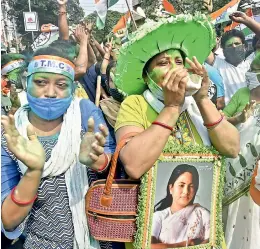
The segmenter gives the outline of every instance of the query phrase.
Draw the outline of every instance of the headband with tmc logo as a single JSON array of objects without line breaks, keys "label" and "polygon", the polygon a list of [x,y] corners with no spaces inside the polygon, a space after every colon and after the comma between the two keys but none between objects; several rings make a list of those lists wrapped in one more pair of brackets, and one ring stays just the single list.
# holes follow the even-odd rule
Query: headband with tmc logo
[{"label": "headband with tmc logo", "polygon": [[1,74],[3,75],[7,75],[10,72],[16,69],[21,67],[26,66],[26,62],[24,60],[20,59],[21,60],[15,60],[10,62],[5,65],[4,66],[1,70]]},{"label": "headband with tmc logo", "polygon": [[40,56],[35,56],[29,64],[28,69],[28,76],[29,76],[34,73],[44,72],[51,73],[61,74],[68,77],[69,78],[73,81],[74,81],[75,71],[75,65],[71,62],[68,60],[58,56],[46,55],[38,55]]}]

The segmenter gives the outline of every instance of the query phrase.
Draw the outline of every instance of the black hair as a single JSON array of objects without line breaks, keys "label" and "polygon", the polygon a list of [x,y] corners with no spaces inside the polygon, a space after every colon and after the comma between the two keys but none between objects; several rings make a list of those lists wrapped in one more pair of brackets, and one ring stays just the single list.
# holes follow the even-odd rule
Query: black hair
[{"label": "black hair", "polygon": [[111,69],[116,67],[116,61],[112,60],[113,61],[110,61],[107,67],[106,72],[107,80],[109,80],[110,74]]},{"label": "black hair", "polygon": [[155,205],[155,211],[160,211],[165,209],[171,206],[173,201],[172,196],[170,192],[169,186],[174,184],[176,181],[183,173],[188,172],[192,174],[192,178],[195,191],[195,194],[193,198],[189,204],[193,204],[199,185],[199,175],[197,170],[194,166],[186,164],[180,164],[182,165],[178,165],[173,171],[169,179],[166,190],[166,197],[160,201]]},{"label": "black hair", "polygon": [[[147,61],[143,69],[143,76],[145,76],[147,74],[148,70],[149,67],[152,61],[158,54],[155,55]],[[185,60],[186,56],[184,52],[182,50],[178,49],[177,49],[180,53],[182,57],[184,63],[185,65]],[[165,51],[162,52],[166,52],[167,51],[171,49],[169,49]]]},{"label": "black hair", "polygon": [[259,40],[259,37],[255,35],[253,38],[252,43],[253,50],[256,51],[256,45]]},{"label": "black hair", "polygon": [[233,29],[231,30],[226,32],[222,35],[221,42],[221,47],[224,48],[225,48],[225,45],[228,40],[233,37],[237,37],[241,39],[243,45],[244,44],[246,43],[245,38],[245,36],[243,32],[235,29]]},{"label": "black hair", "polygon": [[25,61],[26,61],[26,57],[24,55],[15,53],[7,53],[9,54],[5,54],[1,56],[1,67],[3,67],[8,63],[15,60],[19,60],[21,59]]},{"label": "black hair", "polygon": [[76,52],[76,46],[72,43],[67,41],[61,40],[56,40],[47,47],[36,50],[33,56],[44,55],[49,55],[58,56],[66,59],[73,63],[74,63],[74,60],[77,55]]}]

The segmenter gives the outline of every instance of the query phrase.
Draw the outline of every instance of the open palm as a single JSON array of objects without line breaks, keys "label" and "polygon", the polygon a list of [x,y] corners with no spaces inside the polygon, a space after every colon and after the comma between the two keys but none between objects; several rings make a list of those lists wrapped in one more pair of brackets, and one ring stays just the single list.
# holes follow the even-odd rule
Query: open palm
[{"label": "open palm", "polygon": [[17,159],[23,162],[29,169],[34,170],[42,170],[44,166],[45,160],[45,152],[35,133],[33,126],[30,124],[27,128],[27,135],[29,140],[20,135],[18,131],[15,126],[14,116],[10,115],[8,116],[2,116],[1,122],[4,127],[5,131],[4,135],[6,139],[8,149],[15,155]]},{"label": "open palm", "polygon": [[79,161],[83,164],[88,166],[92,164],[98,160],[100,155],[104,154],[104,148],[106,140],[106,138],[108,135],[108,128],[103,125],[99,125],[100,132],[96,133],[95,135],[94,130],[95,125],[93,117],[90,117],[88,121],[88,129],[83,138],[81,142],[80,149],[79,157]]}]

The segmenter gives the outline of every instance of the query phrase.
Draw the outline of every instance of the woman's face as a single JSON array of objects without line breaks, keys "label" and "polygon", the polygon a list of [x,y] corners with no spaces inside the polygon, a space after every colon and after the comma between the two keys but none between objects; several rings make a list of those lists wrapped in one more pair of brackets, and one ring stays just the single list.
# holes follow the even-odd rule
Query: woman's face
[{"label": "woman's face", "polygon": [[154,57],[150,64],[148,68],[148,71],[149,75],[153,80],[155,82],[160,86],[162,86],[162,83],[167,72],[173,68],[184,67],[184,63],[183,59],[179,50],[174,49],[170,49],[166,51],[159,54]]},{"label": "woman's face", "polygon": [[34,73],[31,77],[31,82],[28,82],[28,91],[33,97],[40,98],[65,98],[69,97],[72,93],[72,82],[69,78],[65,76],[60,74],[50,73]]},{"label": "woman's face", "polygon": [[182,208],[186,207],[191,201],[194,198],[195,194],[195,189],[194,187],[192,174],[188,172],[184,172],[186,173],[181,174],[172,186],[172,184],[169,185],[169,189],[172,196],[174,205],[177,205]]}]

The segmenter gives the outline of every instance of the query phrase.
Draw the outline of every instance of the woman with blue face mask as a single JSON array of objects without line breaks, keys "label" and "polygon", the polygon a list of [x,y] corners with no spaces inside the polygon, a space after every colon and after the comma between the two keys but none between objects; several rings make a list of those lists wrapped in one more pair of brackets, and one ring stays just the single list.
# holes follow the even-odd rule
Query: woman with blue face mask
[{"label": "woman with blue face mask", "polygon": [[8,238],[13,239],[19,237],[25,226],[27,234],[24,248],[36,249],[41,248],[99,248],[99,244],[90,236],[85,211],[85,195],[92,180],[97,179],[100,174],[106,171],[110,161],[111,155],[114,151],[115,143],[109,133],[101,112],[95,105],[88,100],[73,97],[75,87],[74,82],[75,66],[73,62],[73,57],[64,53],[65,49],[55,45],[37,50],[28,67],[27,90],[28,105],[21,107],[14,116],[2,116],[3,133],[2,140],[2,183],[2,230]]},{"label": "woman with blue face mask", "polygon": [[236,126],[240,134],[240,148],[239,157],[232,159],[226,159],[227,170],[226,173],[226,181],[224,191],[224,205],[228,210],[226,230],[226,237],[227,247],[231,249],[241,248],[242,249],[250,249],[259,248],[260,244],[260,237],[255,235],[260,234],[259,219],[260,209],[249,195],[249,188],[250,184],[254,190],[257,182],[255,182],[253,173],[257,167],[257,162],[260,158],[260,54],[257,54],[255,58],[251,64],[250,69],[246,74],[247,87],[242,88],[237,91],[232,98],[229,104],[225,107],[223,111],[229,122]]}]

